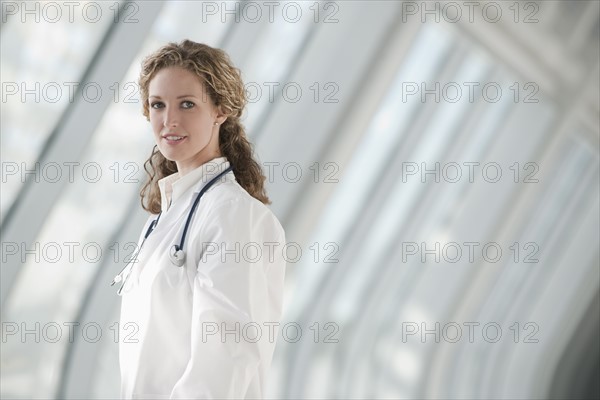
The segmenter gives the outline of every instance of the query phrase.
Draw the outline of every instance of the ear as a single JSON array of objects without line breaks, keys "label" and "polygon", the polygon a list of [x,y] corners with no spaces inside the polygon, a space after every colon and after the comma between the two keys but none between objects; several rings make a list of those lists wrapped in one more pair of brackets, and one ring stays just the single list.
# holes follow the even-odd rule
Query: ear
[{"label": "ear", "polygon": [[229,115],[224,112],[223,111],[221,106],[218,106],[216,109],[215,122],[216,122],[220,125],[224,123],[228,116]]}]

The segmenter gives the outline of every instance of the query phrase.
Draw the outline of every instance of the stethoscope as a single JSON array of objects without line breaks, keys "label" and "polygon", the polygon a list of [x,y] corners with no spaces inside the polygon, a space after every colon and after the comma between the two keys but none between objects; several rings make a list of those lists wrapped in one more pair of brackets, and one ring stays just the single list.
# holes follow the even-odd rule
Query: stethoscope
[{"label": "stethoscope", "polygon": [[[180,267],[184,265],[186,257],[185,251],[183,249],[188,229],[195,211],[203,194],[221,177],[232,170],[231,165],[229,167],[210,180],[201,190],[197,196],[188,214],[181,238],[179,244],[175,244],[171,247],[169,255],[170,260],[175,266]],[[151,222],[144,236],[144,238],[136,253],[132,257],[130,262],[116,275],[111,284],[111,286],[123,280],[123,283],[117,293],[120,296],[127,280],[131,273],[134,261],[136,260],[146,240],[155,228],[162,214],[162,210],[158,215],[156,219]]]}]

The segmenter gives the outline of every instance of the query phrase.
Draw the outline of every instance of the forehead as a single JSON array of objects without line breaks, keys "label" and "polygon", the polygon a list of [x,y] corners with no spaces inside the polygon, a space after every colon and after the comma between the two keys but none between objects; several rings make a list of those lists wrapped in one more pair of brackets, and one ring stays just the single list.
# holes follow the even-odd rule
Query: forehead
[{"label": "forehead", "polygon": [[151,80],[148,87],[149,89],[149,96],[157,95],[162,97],[172,94],[177,94],[182,91],[195,92],[194,94],[200,94],[203,89],[203,84],[198,76],[191,72],[181,67],[170,67],[159,70]]}]

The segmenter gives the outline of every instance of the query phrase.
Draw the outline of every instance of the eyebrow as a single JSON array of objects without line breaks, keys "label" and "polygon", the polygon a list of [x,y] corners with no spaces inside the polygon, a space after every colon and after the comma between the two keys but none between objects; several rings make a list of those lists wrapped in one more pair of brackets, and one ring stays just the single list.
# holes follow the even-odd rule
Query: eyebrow
[{"label": "eyebrow", "polygon": [[[182,95],[177,97],[177,99],[183,98],[186,97],[196,97],[196,96],[188,94],[186,95]],[[152,95],[148,97],[150,98],[154,98],[161,99],[161,97],[157,95]]]}]

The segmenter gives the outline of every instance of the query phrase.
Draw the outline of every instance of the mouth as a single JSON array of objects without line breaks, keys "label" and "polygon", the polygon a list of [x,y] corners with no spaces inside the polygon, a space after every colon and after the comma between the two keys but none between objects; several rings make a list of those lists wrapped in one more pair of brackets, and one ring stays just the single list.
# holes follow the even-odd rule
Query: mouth
[{"label": "mouth", "polygon": [[164,140],[169,144],[176,144],[181,142],[185,140],[186,136],[172,135],[166,135],[162,136],[163,141]]}]

